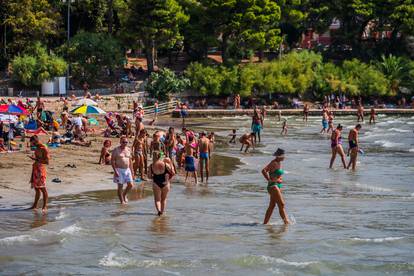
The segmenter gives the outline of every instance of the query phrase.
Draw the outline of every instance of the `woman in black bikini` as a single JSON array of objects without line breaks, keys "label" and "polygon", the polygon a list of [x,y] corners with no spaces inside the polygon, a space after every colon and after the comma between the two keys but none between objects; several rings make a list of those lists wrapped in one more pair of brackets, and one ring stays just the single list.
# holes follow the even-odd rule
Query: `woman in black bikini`
[{"label": "woman in black bikini", "polygon": [[167,196],[170,190],[170,179],[175,175],[174,170],[171,165],[162,160],[160,160],[158,156],[158,160],[151,165],[149,170],[150,176],[153,180],[153,188],[155,207],[158,212],[158,216],[160,216],[165,212]]}]

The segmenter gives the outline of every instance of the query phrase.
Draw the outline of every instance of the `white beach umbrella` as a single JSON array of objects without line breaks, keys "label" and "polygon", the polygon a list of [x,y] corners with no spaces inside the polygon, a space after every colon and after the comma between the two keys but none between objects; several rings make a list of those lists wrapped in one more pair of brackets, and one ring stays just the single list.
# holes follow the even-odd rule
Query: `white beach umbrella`
[{"label": "white beach umbrella", "polygon": [[98,103],[92,100],[87,98],[82,98],[84,99],[81,99],[77,101],[76,101],[74,105],[77,106],[81,106],[85,105],[92,106],[97,106],[98,104]]}]

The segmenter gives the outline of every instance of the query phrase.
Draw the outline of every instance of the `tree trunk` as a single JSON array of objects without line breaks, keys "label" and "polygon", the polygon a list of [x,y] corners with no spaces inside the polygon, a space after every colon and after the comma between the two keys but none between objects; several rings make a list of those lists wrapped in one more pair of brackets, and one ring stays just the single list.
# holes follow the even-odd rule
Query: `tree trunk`
[{"label": "tree trunk", "polygon": [[145,44],[145,53],[147,61],[147,72],[149,76],[154,70],[155,62],[155,46],[153,40],[149,41],[148,40]]},{"label": "tree trunk", "polygon": [[223,64],[227,64],[229,58],[228,55],[228,36],[227,34],[223,34],[222,37],[221,49],[221,53]]},{"label": "tree trunk", "polygon": [[108,0],[108,33],[111,34],[113,33],[113,0]]}]

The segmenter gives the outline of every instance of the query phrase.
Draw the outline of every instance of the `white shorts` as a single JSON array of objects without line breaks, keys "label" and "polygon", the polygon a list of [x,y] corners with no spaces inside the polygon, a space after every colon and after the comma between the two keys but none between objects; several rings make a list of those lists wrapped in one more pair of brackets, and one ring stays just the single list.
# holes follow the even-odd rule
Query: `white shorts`
[{"label": "white shorts", "polygon": [[133,183],[132,174],[130,168],[124,169],[120,168],[116,168],[117,173],[118,171],[119,176],[114,176],[114,183],[123,185],[124,184],[129,183]]}]

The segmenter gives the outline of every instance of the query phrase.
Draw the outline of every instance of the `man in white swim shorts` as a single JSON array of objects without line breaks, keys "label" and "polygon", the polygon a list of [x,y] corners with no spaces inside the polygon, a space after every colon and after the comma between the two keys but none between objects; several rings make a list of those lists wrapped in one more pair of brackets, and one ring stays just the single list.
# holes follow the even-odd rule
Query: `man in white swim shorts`
[{"label": "man in white swim shorts", "polygon": [[[111,162],[114,172],[114,181],[118,186],[118,196],[121,204],[127,204],[128,200],[127,195],[133,186],[133,179],[134,179],[132,163],[132,156],[130,148],[128,146],[128,140],[126,136],[122,136],[120,139],[120,145],[114,149],[112,153]],[[123,184],[127,184],[125,190],[123,190]]]}]

